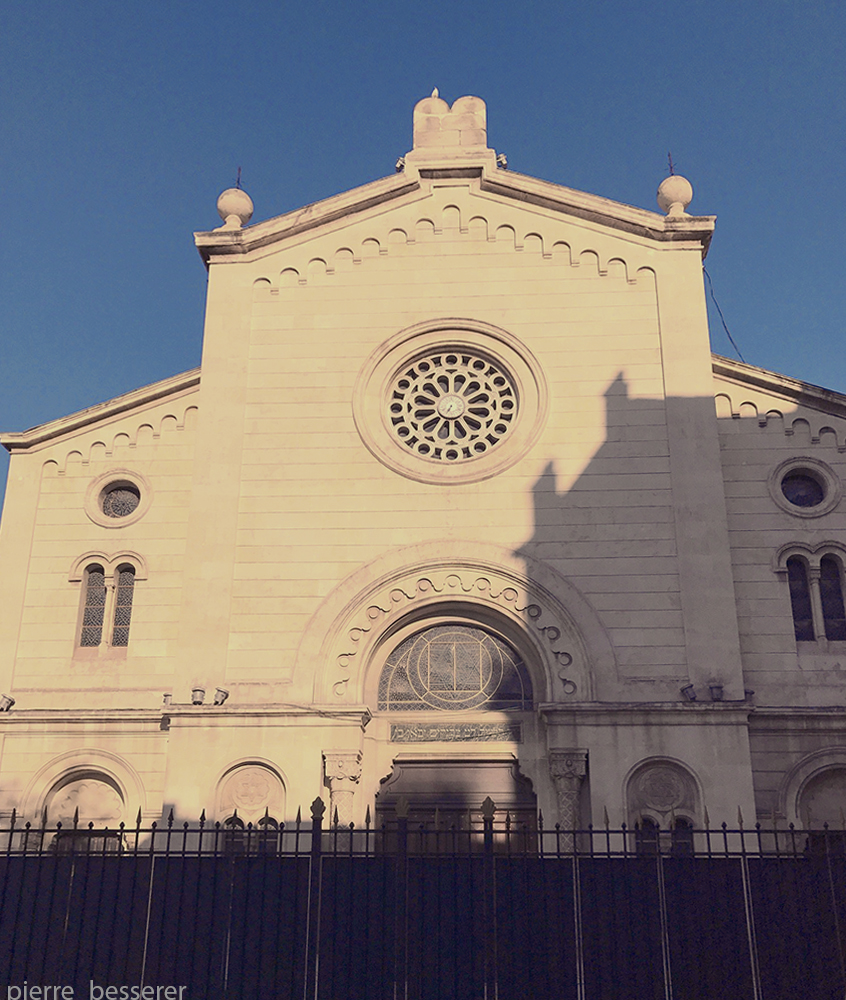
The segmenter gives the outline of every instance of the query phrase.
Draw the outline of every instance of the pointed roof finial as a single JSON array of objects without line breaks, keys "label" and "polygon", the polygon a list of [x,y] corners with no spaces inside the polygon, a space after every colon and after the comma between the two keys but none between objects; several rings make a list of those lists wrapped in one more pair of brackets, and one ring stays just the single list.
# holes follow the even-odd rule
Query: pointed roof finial
[{"label": "pointed roof finial", "polygon": [[437,87],[435,87],[432,92],[431,97],[436,98],[440,97],[439,96],[439,91]]}]

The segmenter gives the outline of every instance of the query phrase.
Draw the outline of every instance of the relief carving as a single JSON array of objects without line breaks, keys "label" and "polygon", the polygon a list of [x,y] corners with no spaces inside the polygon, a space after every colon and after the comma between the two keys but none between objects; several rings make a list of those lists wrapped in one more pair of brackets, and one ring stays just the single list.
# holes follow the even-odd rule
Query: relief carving
[{"label": "relief carving", "polygon": [[561,643],[566,632],[560,624],[551,622],[553,612],[532,600],[524,588],[516,588],[510,580],[497,578],[492,572],[482,577],[470,571],[459,573],[452,570],[441,577],[434,573],[392,586],[381,599],[369,605],[364,613],[366,620],[349,628],[346,634],[351,645],[336,657],[337,666],[344,675],[333,684],[333,694],[340,699],[345,695],[357,653],[372,631],[387,617],[405,605],[431,600],[432,596],[445,594],[468,595],[505,609],[537,629],[551,647],[550,652],[556,664],[561,668],[558,675],[564,686],[564,694],[573,695],[578,688],[576,682],[567,676],[567,669],[574,663],[574,655]]}]

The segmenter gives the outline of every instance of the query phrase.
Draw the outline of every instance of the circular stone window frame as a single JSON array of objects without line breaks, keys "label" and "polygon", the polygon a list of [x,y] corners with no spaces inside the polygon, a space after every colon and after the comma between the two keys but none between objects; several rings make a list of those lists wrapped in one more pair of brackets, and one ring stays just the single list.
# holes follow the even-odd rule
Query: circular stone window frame
[{"label": "circular stone window frame", "polygon": [[[842,498],[842,483],[839,477],[829,465],[818,459],[805,456],[799,456],[785,460],[775,467],[768,478],[767,486],[771,496],[777,506],[790,515],[805,519],[823,516],[836,508]],[[824,496],[822,502],[812,507],[802,507],[791,503],[782,491],[782,483],[786,476],[796,473],[805,473],[817,480],[823,490]]]},{"label": "circular stone window frame", "polygon": [[[136,472],[125,469],[113,469],[93,480],[88,486],[84,503],[85,512],[91,521],[100,526],[113,529],[123,528],[134,524],[146,514],[152,503],[153,493],[148,480]],[[105,514],[102,508],[102,497],[109,489],[130,486],[138,490],[140,497],[139,503],[135,510],[125,517],[112,517]]]},{"label": "circular stone window frame", "polygon": [[[522,458],[538,440],[546,420],[548,408],[548,391],[540,365],[529,349],[514,336],[491,324],[462,318],[446,318],[420,323],[403,330],[379,346],[369,357],[360,371],[353,393],[353,413],[356,427],[365,446],[382,464],[406,478],[433,485],[452,485],[482,481],[498,475]],[[403,369],[434,351],[453,353],[472,352],[502,367],[513,383],[517,399],[516,413],[506,436],[485,453],[453,463],[432,461],[411,451],[398,439],[390,422],[388,407],[390,388]]]}]

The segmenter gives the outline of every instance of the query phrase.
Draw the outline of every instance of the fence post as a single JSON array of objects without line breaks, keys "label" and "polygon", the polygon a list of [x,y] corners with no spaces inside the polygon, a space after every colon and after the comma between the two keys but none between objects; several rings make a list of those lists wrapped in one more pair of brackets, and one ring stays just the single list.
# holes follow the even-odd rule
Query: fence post
[{"label": "fence post", "polygon": [[395,917],[394,978],[393,995],[395,1000],[406,1000],[408,992],[408,826],[409,804],[405,797],[401,796],[396,804],[397,830],[397,847],[395,877]]},{"label": "fence post", "polygon": [[483,823],[483,923],[484,945],[484,1000],[495,1000],[498,994],[497,955],[496,896],[493,825],[496,807],[489,795],[482,803],[481,807]]},{"label": "fence post", "polygon": [[312,822],[309,879],[309,892],[307,904],[304,980],[305,984],[305,1000],[317,996],[319,969],[319,943],[321,908],[322,867],[321,863],[322,845],[322,827],[325,805],[319,796],[311,803],[311,818]]}]

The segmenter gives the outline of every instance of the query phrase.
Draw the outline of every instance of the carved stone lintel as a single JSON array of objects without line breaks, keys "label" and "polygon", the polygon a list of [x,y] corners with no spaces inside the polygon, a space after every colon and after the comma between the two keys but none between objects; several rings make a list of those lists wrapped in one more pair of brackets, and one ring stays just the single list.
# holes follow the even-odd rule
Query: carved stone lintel
[{"label": "carved stone lintel", "polygon": [[362,752],[355,750],[323,751],[324,781],[330,792],[330,823],[334,825],[336,814],[339,826],[347,826],[352,822],[353,798],[356,786],[360,781],[362,770]]},{"label": "carved stone lintel", "polygon": [[549,760],[550,774],[556,789],[558,804],[558,822],[563,829],[572,830],[577,826],[579,795],[582,783],[586,775],[588,754],[586,750],[565,748],[556,748],[549,751]]}]

